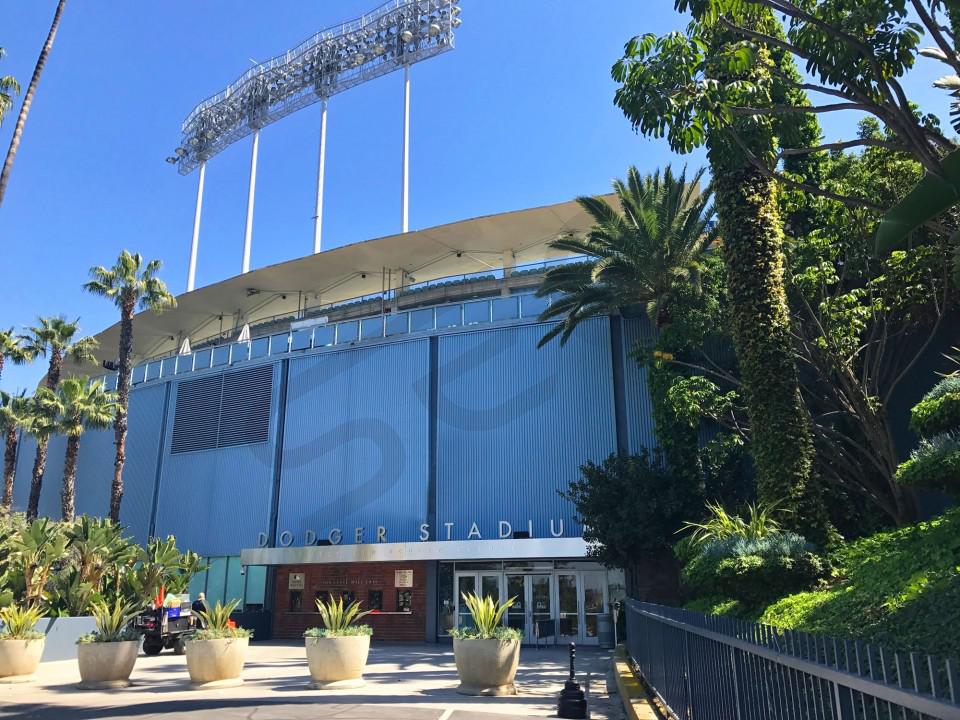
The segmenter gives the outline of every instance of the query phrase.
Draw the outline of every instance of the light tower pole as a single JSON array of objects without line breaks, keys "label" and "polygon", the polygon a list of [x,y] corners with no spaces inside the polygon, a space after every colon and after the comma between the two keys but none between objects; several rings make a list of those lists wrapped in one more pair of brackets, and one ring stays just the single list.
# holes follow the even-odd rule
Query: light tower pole
[{"label": "light tower pole", "polygon": [[241,272],[244,274],[249,272],[251,248],[254,205],[259,139],[259,127],[253,132],[252,143],[252,149],[249,182],[245,229],[242,260],[242,268]]},{"label": "light tower pole", "polygon": [[192,237],[188,269],[187,288],[187,292],[193,291],[195,287],[195,283],[197,259],[202,205],[205,175],[205,161],[202,161],[199,166],[199,175]]},{"label": "light tower pole", "polygon": [[315,254],[321,252],[322,236],[322,221],[325,163],[326,128],[327,124],[327,99],[323,98],[321,102],[320,140],[318,162],[316,200],[314,221],[314,246],[313,250]]},{"label": "light tower pole", "polygon": [[408,195],[409,173],[409,118],[410,96],[410,64],[404,63],[404,90],[403,113],[402,170],[401,201],[401,224],[403,233],[408,232]]}]

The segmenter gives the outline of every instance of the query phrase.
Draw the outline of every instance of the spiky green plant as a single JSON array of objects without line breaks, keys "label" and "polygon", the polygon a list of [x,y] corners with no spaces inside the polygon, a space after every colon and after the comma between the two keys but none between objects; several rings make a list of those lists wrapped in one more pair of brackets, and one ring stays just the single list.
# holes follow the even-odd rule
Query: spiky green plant
[{"label": "spiky green plant", "polygon": [[514,628],[504,627],[501,622],[508,608],[514,604],[516,597],[512,597],[503,602],[496,601],[490,596],[481,597],[473,593],[463,593],[461,596],[471,615],[473,622],[473,627],[467,628],[456,628],[450,632],[457,639],[481,639],[520,640],[521,632]]},{"label": "spiky green plant", "polygon": [[225,604],[219,601],[212,608],[205,604],[206,610],[200,611],[199,615],[203,621],[204,628],[196,633],[195,639],[202,640],[238,638],[248,638],[252,635],[252,631],[239,627],[231,627],[230,617],[239,604],[240,600],[232,600]]},{"label": "spiky green plant", "polygon": [[334,637],[352,635],[372,634],[372,629],[365,625],[356,625],[357,621],[370,614],[373,611],[361,611],[361,605],[359,601],[355,601],[346,606],[342,597],[338,597],[323,601],[318,598],[315,602],[325,628],[310,628],[305,633],[305,637]]},{"label": "spiky green plant", "polygon": [[780,511],[776,504],[750,503],[746,506],[746,519],[740,515],[730,513],[718,503],[707,501],[706,506],[708,516],[702,523],[686,522],[679,532],[691,530],[690,541],[697,546],[713,540],[721,540],[733,537],[751,540],[762,539],[782,531],[781,524],[775,519],[775,514]]},{"label": "spiky green plant", "polygon": [[98,642],[119,642],[139,639],[139,634],[130,628],[130,624],[139,612],[140,608],[127,602],[121,597],[117,597],[112,607],[104,601],[96,602],[91,605],[91,611],[97,628],[95,632],[84,635],[77,639],[77,643],[82,644]]},{"label": "spiky green plant", "polygon": [[37,606],[24,606],[12,605],[0,610],[0,620],[3,626],[0,630],[0,639],[36,639],[44,637],[43,633],[33,630],[43,614]]}]

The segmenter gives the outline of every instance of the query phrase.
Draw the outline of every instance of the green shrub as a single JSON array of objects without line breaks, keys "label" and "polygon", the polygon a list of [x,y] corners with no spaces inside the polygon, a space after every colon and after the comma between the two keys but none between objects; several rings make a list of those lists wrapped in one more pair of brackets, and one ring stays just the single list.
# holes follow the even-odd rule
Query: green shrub
[{"label": "green shrub", "polygon": [[325,627],[323,628],[315,627],[307,629],[304,633],[304,638],[319,638],[336,637],[359,636],[371,636],[374,630],[368,625],[352,625],[335,632]]},{"label": "green shrub", "polygon": [[203,619],[205,627],[195,633],[194,640],[203,640],[247,638],[252,636],[252,631],[248,629],[231,625],[230,616],[239,604],[239,600],[233,600],[224,605],[219,600],[213,608],[207,607],[206,611],[200,611],[199,615]]},{"label": "green shrub", "polygon": [[518,629],[506,627],[501,624],[503,616],[514,603],[516,598],[511,598],[503,602],[495,601],[489,596],[481,597],[472,593],[463,593],[461,597],[469,610],[473,621],[473,627],[454,628],[449,632],[455,639],[494,639],[511,641],[521,639],[522,633]]},{"label": "green shrub", "polygon": [[361,611],[359,602],[355,601],[345,607],[342,596],[336,599],[332,598],[325,602],[318,598],[315,602],[325,628],[310,628],[305,632],[304,637],[332,637],[366,635],[372,635],[372,628],[365,625],[355,625],[355,623],[373,611]]},{"label": "green shrub", "polygon": [[826,574],[827,564],[813,552],[813,547],[801,536],[791,533],[776,533],[757,540],[734,536],[710,541],[704,544],[700,552],[682,570],[682,580],[687,587],[699,595],[722,595],[742,602],[748,606],[754,606],[788,594],[812,587],[817,580]]},{"label": "green shrub", "polygon": [[897,481],[906,485],[939,490],[955,495],[960,494],[960,433],[945,433],[923,441],[912,451],[910,458],[899,467],[896,476]]},{"label": "green shrub", "polygon": [[120,642],[140,639],[140,634],[130,627],[130,623],[138,615],[139,607],[127,603],[123,598],[117,598],[112,607],[102,601],[91,604],[91,609],[96,625],[96,631],[81,636],[76,640],[77,644],[82,644],[102,642]]},{"label": "green shrub", "polygon": [[722,615],[733,615],[739,617],[743,617],[745,609],[740,601],[732,598],[721,596],[707,596],[697,598],[685,604],[685,609],[691,610],[705,614]]},{"label": "green shrub", "polygon": [[[910,428],[920,436],[928,438],[938,434],[960,429],[960,390],[953,392],[942,393],[933,397],[927,396],[911,409]],[[949,380],[960,380],[960,378],[949,378]],[[940,388],[941,383],[933,389]]]},{"label": "green shrub", "polygon": [[27,606],[23,607],[12,605],[0,610],[0,620],[3,626],[0,630],[0,639],[39,639],[45,637],[44,633],[33,630],[42,615],[40,609],[35,606]]},{"label": "green shrub", "polygon": [[882,644],[894,650],[917,651],[945,656],[960,657],[960,634],[952,630],[960,625],[960,508],[954,508],[935,520],[869,536],[842,547],[832,558],[839,581],[828,589],[799,593],[779,600],[765,609],[759,620],[772,625],[843,638],[856,638]]},{"label": "green shrub", "polygon": [[951,375],[946,377],[939,382],[924,396],[923,400],[934,400],[949,394],[960,394],[960,375]]}]

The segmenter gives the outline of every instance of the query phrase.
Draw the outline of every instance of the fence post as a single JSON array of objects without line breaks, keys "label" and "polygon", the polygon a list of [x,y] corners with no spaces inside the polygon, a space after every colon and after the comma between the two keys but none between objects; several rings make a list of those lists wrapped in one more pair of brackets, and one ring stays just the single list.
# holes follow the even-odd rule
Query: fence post
[{"label": "fence post", "polygon": [[689,633],[683,629],[684,668],[684,677],[685,681],[687,713],[688,720],[694,720],[694,713],[693,700],[691,686],[689,650]]},{"label": "fence post", "polygon": [[832,682],[833,688],[834,720],[843,720],[843,714],[840,695],[840,685],[836,682]]},{"label": "fence post", "polygon": [[736,715],[735,713],[736,720],[741,720],[740,687],[739,674],[737,666],[736,647],[730,646],[730,657],[733,680],[734,698],[735,707]]}]

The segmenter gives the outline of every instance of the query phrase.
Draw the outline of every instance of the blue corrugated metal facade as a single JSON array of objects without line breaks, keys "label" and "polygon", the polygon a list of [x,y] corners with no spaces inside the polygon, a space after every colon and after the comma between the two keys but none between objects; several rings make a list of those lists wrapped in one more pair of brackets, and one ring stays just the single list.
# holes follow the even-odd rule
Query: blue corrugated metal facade
[{"label": "blue corrugated metal facade", "polygon": [[463,333],[440,338],[439,349],[437,519],[440,539],[467,539],[474,522],[482,538],[496,538],[501,520],[507,521],[513,529],[527,530],[532,521],[534,537],[549,537],[551,519],[554,531],[568,537],[579,534],[570,504],[557,494],[578,476],[578,467],[588,460],[600,460],[616,450],[609,322],[604,318],[584,322],[563,348],[555,341],[538,350],[536,346],[545,329],[536,325]]},{"label": "blue corrugated metal facade", "polygon": [[[600,461],[617,449],[619,398],[621,433],[631,451],[655,445],[645,373],[627,354],[633,343],[651,332],[646,321],[612,318],[584,321],[564,347],[555,341],[538,350],[536,345],[547,327],[528,319],[446,329],[265,357],[242,365],[273,367],[273,382],[268,394],[253,394],[256,403],[270,402],[268,440],[229,446],[212,438],[210,449],[171,451],[179,384],[238,369],[234,366],[142,382],[132,390],[122,518],[138,541],[146,538],[152,526],[155,535],[175,534],[179,545],[207,556],[234,556],[243,548],[267,544],[302,545],[338,529],[342,543],[355,543],[357,528],[363,528],[363,542],[377,542],[377,527],[384,527],[386,542],[422,540],[421,524],[430,523],[430,540],[495,539],[504,520],[515,530],[532,530],[533,537],[579,536],[572,506],[559,495],[587,460]],[[106,512],[113,461],[112,430],[84,435],[78,477],[78,513],[100,514]],[[59,516],[64,439],[51,440],[41,508],[43,515]],[[35,444],[25,437],[19,454],[15,499],[18,509],[26,506]],[[206,401],[220,404],[218,418],[248,418],[222,395]],[[615,352],[622,353],[623,387],[615,387]],[[619,351],[610,328],[623,333]]]},{"label": "blue corrugated metal facade", "polygon": [[[275,441],[278,430],[277,414],[280,385],[278,376],[280,364],[275,364],[270,419],[270,441],[182,453],[171,453],[172,431],[165,434],[156,516],[156,536],[175,535],[179,546],[191,549],[203,555],[235,555],[240,548],[258,546],[260,534],[268,529],[275,457]],[[176,410],[176,389],[185,380],[176,380],[173,385],[167,414],[167,429],[171,428]]]},{"label": "blue corrugated metal facade", "polygon": [[281,532],[289,531],[300,545],[307,530],[324,539],[334,528],[343,532],[345,542],[355,542],[357,528],[363,528],[366,541],[376,541],[377,526],[387,529],[386,542],[418,540],[418,528],[427,517],[428,435],[428,340],[422,339],[291,359],[288,379],[278,525]]}]

